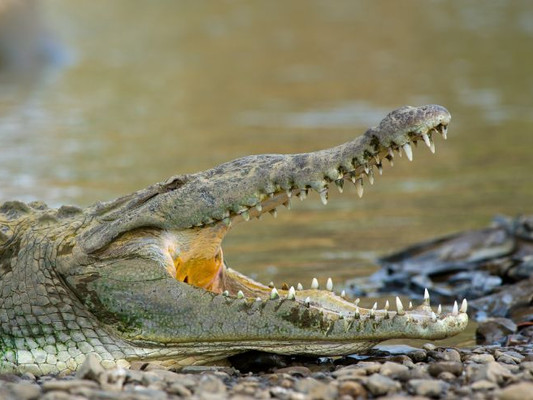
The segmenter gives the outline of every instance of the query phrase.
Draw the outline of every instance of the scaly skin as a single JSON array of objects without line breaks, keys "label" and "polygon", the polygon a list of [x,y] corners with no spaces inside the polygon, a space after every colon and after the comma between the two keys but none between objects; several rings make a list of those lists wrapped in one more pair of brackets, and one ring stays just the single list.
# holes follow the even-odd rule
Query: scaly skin
[{"label": "scaly skin", "polygon": [[409,142],[423,139],[434,152],[432,137],[437,131],[444,135],[451,116],[443,107],[433,105],[415,108],[404,107],[389,114],[379,125],[352,141],[337,147],[310,153],[287,155],[260,155],[245,157],[200,173],[175,177],[114,201],[96,204],[84,210],[69,206],[51,210],[41,203],[6,202],[0,208],[0,370],[41,374],[67,372],[78,368],[88,353],[96,353],[106,366],[128,366],[132,360],[155,360],[172,367],[211,362],[251,349],[284,354],[341,355],[368,349],[377,342],[392,338],[440,339],[460,332],[467,326],[466,303],[448,313],[432,313],[428,297],[421,306],[405,311],[397,298],[397,311],[363,309],[328,290],[308,289],[273,290],[224,266],[220,244],[232,224],[258,216],[290,201],[291,196],[305,197],[310,189],[318,191],[323,202],[327,202],[327,184],[334,183],[341,189],[345,180],[352,180],[361,196],[364,175],[373,180],[372,170],[401,147],[410,159],[412,155]]}]

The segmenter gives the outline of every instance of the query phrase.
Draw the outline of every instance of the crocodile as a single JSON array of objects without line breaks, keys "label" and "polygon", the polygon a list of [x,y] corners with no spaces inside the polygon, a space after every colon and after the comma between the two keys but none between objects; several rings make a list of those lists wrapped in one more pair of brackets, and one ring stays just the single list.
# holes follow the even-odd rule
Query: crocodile
[{"label": "crocodile", "polygon": [[419,306],[404,306],[400,298],[395,299],[396,310],[389,309],[388,300],[383,307],[362,308],[358,303],[332,291],[329,281],[322,290],[315,279],[307,290],[301,285],[277,288],[262,284],[228,267],[224,261],[221,242],[233,225],[269,213],[276,215],[277,206],[286,205],[296,196],[302,199],[315,190],[323,203],[327,203],[329,185],[342,191],[345,180],[353,182],[360,197],[363,192],[363,177],[373,183],[375,169],[381,172],[384,159],[392,162],[397,152],[412,160],[412,144],[423,141],[434,152],[434,136],[446,136],[451,116],[446,109],[436,104],[418,107],[405,106],[389,113],[378,125],[351,141],[333,148],[307,153],[282,155],[274,154],[246,156],[199,173],[176,176],[115,200],[97,203],[84,209],[73,206],[49,208],[42,202],[23,203],[11,200],[0,205],[0,371],[41,374],[68,373],[79,368],[89,354],[95,354],[104,367],[129,367],[133,361],[153,361],[170,368],[214,363],[229,356],[252,350],[293,355],[335,356],[351,354],[369,349],[377,343],[392,338],[441,339],[461,332],[468,324],[467,303],[432,310],[427,294]]}]

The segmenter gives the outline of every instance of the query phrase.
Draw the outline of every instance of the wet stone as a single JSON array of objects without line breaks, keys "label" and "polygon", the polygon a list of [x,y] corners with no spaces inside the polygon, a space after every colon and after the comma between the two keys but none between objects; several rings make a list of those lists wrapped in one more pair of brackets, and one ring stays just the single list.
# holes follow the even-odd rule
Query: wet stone
[{"label": "wet stone", "polygon": [[511,320],[506,318],[491,318],[487,320],[480,323],[479,324],[476,330],[476,340],[478,344],[490,344],[497,343],[501,341],[511,334],[515,333],[517,329],[517,325]]},{"label": "wet stone", "polygon": [[420,396],[435,397],[439,397],[448,389],[449,385],[448,383],[439,380],[425,379],[412,379],[407,383],[407,387],[409,392]]},{"label": "wet stone", "polygon": [[306,394],[307,398],[316,399],[332,400],[337,398],[338,391],[336,387],[316,380],[312,378],[306,378],[299,380],[295,383],[294,388],[296,391],[301,393]]},{"label": "wet stone", "polygon": [[367,376],[367,371],[363,368],[356,366],[347,366],[349,367],[344,367],[333,372],[332,375],[340,381],[343,380],[355,380],[363,376]]},{"label": "wet stone", "polygon": [[445,381],[450,382],[454,382],[457,378],[457,376],[450,372],[444,371],[437,375],[436,378]]},{"label": "wet stone", "polygon": [[442,361],[438,362],[432,363],[428,365],[428,372],[431,376],[436,377],[440,375],[441,373],[446,372],[450,373],[456,376],[460,376],[463,371],[463,364],[459,362],[451,361]]},{"label": "wet stone", "polygon": [[381,363],[377,362],[360,361],[357,365],[360,369],[361,368],[366,371],[366,373],[370,375],[371,374],[379,372],[379,371],[381,367]]},{"label": "wet stone", "polygon": [[395,393],[401,389],[401,384],[398,382],[392,379],[376,373],[369,377],[365,385],[368,390],[375,396],[385,395],[391,393]]}]

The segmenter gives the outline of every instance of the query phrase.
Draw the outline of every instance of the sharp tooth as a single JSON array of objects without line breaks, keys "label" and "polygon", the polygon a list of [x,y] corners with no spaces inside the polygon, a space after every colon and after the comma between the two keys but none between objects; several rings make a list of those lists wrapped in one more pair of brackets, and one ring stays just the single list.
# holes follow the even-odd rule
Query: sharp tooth
[{"label": "sharp tooth", "polygon": [[377,164],[376,165],[378,169],[378,173],[379,171],[380,177],[383,173],[383,168],[381,163]]},{"label": "sharp tooth", "polygon": [[333,283],[331,278],[330,277],[327,279],[326,288],[328,291],[332,291],[333,289]]},{"label": "sharp tooth", "polygon": [[467,300],[465,299],[463,299],[459,312],[464,313],[468,312],[467,311]]},{"label": "sharp tooth", "polygon": [[402,303],[399,297],[396,297],[396,301],[397,313],[399,315],[404,315],[405,313],[405,311]]},{"label": "sharp tooth", "polygon": [[384,308],[387,312],[390,306],[389,302],[390,301],[386,300]]},{"label": "sharp tooth", "polygon": [[437,317],[435,313],[433,312],[431,312],[431,318],[432,322],[436,322],[437,321]]},{"label": "sharp tooth", "polygon": [[392,161],[392,160],[394,157],[394,153],[392,149],[393,148],[388,148],[388,151],[389,161],[393,162]]},{"label": "sharp tooth", "polygon": [[434,154],[436,150],[434,142],[431,142],[430,151]]},{"label": "sharp tooth", "polygon": [[413,307],[412,301],[409,301],[408,308],[410,309],[414,308]]},{"label": "sharp tooth", "polygon": [[309,307],[311,301],[309,296],[305,298],[304,302],[307,307]]},{"label": "sharp tooth", "polygon": [[377,302],[375,302],[372,307],[372,311],[373,309],[374,311],[377,310],[378,305]]},{"label": "sharp tooth", "polygon": [[289,197],[286,202],[285,201],[284,205],[289,211],[291,208],[291,200]]},{"label": "sharp tooth", "polygon": [[376,164],[380,164],[381,162],[381,160],[378,154],[374,155],[374,157]]},{"label": "sharp tooth", "polygon": [[276,288],[272,288],[271,294],[270,295],[270,299],[274,300],[275,299],[279,298],[279,294]]},{"label": "sharp tooth", "polygon": [[367,174],[369,181],[369,182],[372,186],[374,183],[374,176],[373,169],[370,169],[368,174]]},{"label": "sharp tooth", "polygon": [[442,308],[441,304],[439,304],[437,309],[437,313],[439,316],[442,312]]},{"label": "sharp tooth", "polygon": [[261,203],[259,203],[255,205],[256,210],[260,213],[262,212],[262,207]]},{"label": "sharp tooth", "polygon": [[300,290],[298,291],[304,290],[303,285],[300,283],[298,283],[297,286],[297,290]]},{"label": "sharp tooth", "polygon": [[317,278],[313,278],[312,281],[311,285],[311,289],[319,289],[319,284]]},{"label": "sharp tooth", "polygon": [[228,297],[229,296],[229,292],[230,291],[227,290],[223,291],[222,295],[225,297]]},{"label": "sharp tooth", "polygon": [[240,289],[237,294],[237,298],[240,299],[244,298],[244,294]]},{"label": "sharp tooth", "polygon": [[424,304],[426,305],[430,305],[430,296],[427,288],[425,288],[424,293]]},{"label": "sharp tooth", "polygon": [[423,133],[422,136],[423,139],[425,143],[428,148],[431,148],[431,140],[428,135],[427,133]]},{"label": "sharp tooth", "polygon": [[306,189],[302,189],[298,194],[298,196],[301,201],[305,200],[305,199],[307,196],[307,191]]},{"label": "sharp tooth", "polygon": [[292,300],[295,299],[295,290],[293,286],[291,286],[288,292],[287,298]]},{"label": "sharp tooth", "polygon": [[447,126],[443,126],[445,125],[441,126],[441,133],[444,139],[446,140],[447,138]]},{"label": "sharp tooth", "polygon": [[290,198],[292,197],[292,191],[289,189],[287,189],[286,192],[287,197]]},{"label": "sharp tooth", "polygon": [[320,194],[321,202],[324,204],[322,205],[327,205],[328,199],[328,192],[326,188],[325,190],[321,191]]},{"label": "sharp tooth", "polygon": [[360,317],[360,313],[359,308],[357,305],[354,313],[354,318],[359,319]]},{"label": "sharp tooth", "polygon": [[343,179],[340,179],[335,181],[335,185],[337,186],[339,193],[343,193],[343,189],[344,181]]},{"label": "sharp tooth", "polygon": [[413,156],[412,149],[409,143],[405,143],[403,146],[403,150],[404,150],[409,161],[411,161],[413,160]]},{"label": "sharp tooth", "polygon": [[[369,315],[370,318],[373,318],[375,315],[376,308],[372,307],[370,310]],[[375,304],[376,306],[378,305],[376,304]]]},{"label": "sharp tooth", "polygon": [[365,173],[368,175],[369,171],[370,170],[368,165],[366,163],[363,167]]},{"label": "sharp tooth", "polygon": [[400,158],[404,155],[402,153],[402,148],[400,147],[398,147],[397,150],[398,153]]},{"label": "sharp tooth", "polygon": [[357,306],[360,302],[360,298],[356,298],[354,302],[355,305]]},{"label": "sharp tooth", "polygon": [[346,294],[345,290],[342,290],[340,296],[344,298],[345,296],[346,298]]},{"label": "sharp tooth", "polygon": [[277,210],[278,209],[274,208],[268,212],[275,218],[277,218]]},{"label": "sharp tooth", "polygon": [[453,307],[452,311],[452,315],[456,316],[457,314],[458,316],[458,306],[457,301],[455,301]]},{"label": "sharp tooth", "polygon": [[357,193],[360,199],[363,195],[363,191],[364,193],[363,186],[363,182],[361,178],[360,178],[356,180],[355,185]]},{"label": "sharp tooth", "polygon": [[250,220],[250,216],[248,211],[242,211],[241,214],[240,214],[245,221],[249,221]]}]

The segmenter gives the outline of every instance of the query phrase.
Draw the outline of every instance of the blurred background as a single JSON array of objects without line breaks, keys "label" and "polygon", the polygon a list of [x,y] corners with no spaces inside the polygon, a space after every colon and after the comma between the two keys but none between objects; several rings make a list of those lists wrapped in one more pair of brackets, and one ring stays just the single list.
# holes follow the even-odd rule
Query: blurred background
[{"label": "blurred background", "polygon": [[177,1],[91,0],[40,2],[4,0],[0,2],[0,202],[13,199],[26,201],[43,200],[53,207],[68,203],[84,206],[123,195],[176,174],[195,172],[247,154],[307,152],[346,142],[380,121],[389,111],[403,105],[440,104],[448,108],[453,117],[447,142],[437,138],[435,156],[423,145],[415,150],[413,163],[398,158],[393,169],[385,165],[384,173],[360,200],[351,187],[342,196],[332,190],[329,204],[325,208],[314,193],[305,203],[294,202],[292,211],[237,226],[224,242],[227,264],[265,281],[309,284],[313,275],[324,281],[330,275],[337,282],[376,270],[372,258],[418,241],[465,229],[485,226],[494,214],[533,213],[533,4],[529,1],[350,1]]}]

